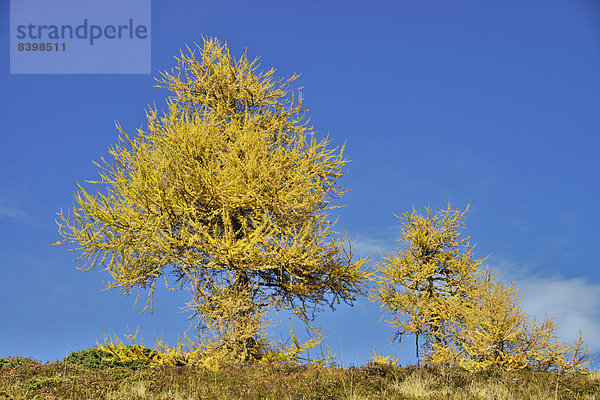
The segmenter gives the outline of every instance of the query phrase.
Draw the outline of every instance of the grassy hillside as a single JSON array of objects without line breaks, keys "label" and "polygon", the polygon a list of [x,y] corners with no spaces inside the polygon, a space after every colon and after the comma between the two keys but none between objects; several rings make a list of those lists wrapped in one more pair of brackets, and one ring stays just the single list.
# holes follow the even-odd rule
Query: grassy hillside
[{"label": "grassy hillside", "polygon": [[514,372],[489,371],[480,373],[470,373],[457,368],[427,367],[419,369],[413,366],[399,367],[371,362],[361,367],[339,368],[284,364],[227,366],[216,372],[175,366],[146,368],[142,365],[110,365],[100,362],[89,354],[80,352],[80,357],[71,357],[49,364],[43,364],[28,358],[0,359],[0,399],[172,399],[176,400],[193,399],[422,399],[600,399],[600,372],[564,374],[528,371]]}]

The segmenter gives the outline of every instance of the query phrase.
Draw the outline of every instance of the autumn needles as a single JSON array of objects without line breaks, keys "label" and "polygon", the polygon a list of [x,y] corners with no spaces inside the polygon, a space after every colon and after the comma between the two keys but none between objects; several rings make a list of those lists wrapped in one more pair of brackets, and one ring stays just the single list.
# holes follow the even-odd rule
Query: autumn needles
[{"label": "autumn needles", "polygon": [[[331,203],[346,192],[337,183],[347,162],[342,148],[331,148],[329,139],[317,139],[305,116],[302,94],[290,86],[297,77],[275,80],[273,69],[259,73],[257,61],[249,61],[245,54],[235,61],[224,43],[210,38],[199,48],[180,55],[175,71],[163,75],[158,85],[170,91],[165,113],[149,107],[146,127],[133,136],[119,128],[119,142],[109,150],[113,160],[99,162],[100,176],[93,193],[78,185],[72,209],[58,220],[61,244],[74,244],[84,270],[100,267],[112,276],[108,288],[119,288],[125,295],[140,289],[148,289],[150,303],[157,278],[190,292],[187,308],[197,323],[197,335],[171,349],[162,344],[152,356],[107,339],[102,349],[121,359],[145,357],[144,361],[157,364],[181,363],[204,366],[225,363],[301,360],[299,354],[318,345],[322,339],[319,335],[301,344],[290,330],[291,344],[274,343],[265,331],[270,313],[288,309],[308,325],[316,313],[342,302],[351,303],[375,282],[371,298],[383,305],[400,335],[411,333],[423,343],[422,357],[431,363],[456,364],[473,370],[495,365],[505,368],[582,369],[581,342],[572,348],[553,341],[554,327],[550,319],[539,325],[526,322],[513,289],[494,282],[491,275],[480,268],[483,260],[475,258],[468,239],[460,236],[464,212],[450,207],[437,214],[405,214],[401,241],[407,246],[377,264],[377,277],[363,267],[368,260],[353,257],[349,239],[336,233],[328,214],[338,206]],[[326,355],[317,362],[332,361]]]},{"label": "autumn needles", "polygon": [[274,70],[258,73],[256,60],[249,62],[245,54],[237,61],[230,56],[227,47],[216,39],[205,41],[198,58],[195,51],[181,55],[175,73],[163,73],[160,85],[172,91],[164,115],[152,108],[147,112],[147,128],[134,139],[120,129],[120,143],[109,150],[115,161],[101,166],[101,183],[108,191],[90,194],[80,185],[69,217],[61,214],[60,231],[65,243],[77,243],[86,270],[100,266],[114,277],[110,285],[127,293],[136,288],[150,288],[150,296],[158,277],[172,275],[180,286],[190,291],[192,299],[187,307],[198,320],[199,345],[206,354],[215,354],[227,361],[258,361],[270,352],[269,340],[264,333],[266,312],[271,308],[291,310],[306,323],[324,307],[332,307],[339,301],[352,302],[363,290],[367,274],[360,268],[367,260],[354,260],[344,238],[333,231],[327,212],[334,208],[329,202],[345,193],[336,183],[346,162],[342,149],[329,149],[329,139],[317,140],[304,118],[301,94],[289,88],[296,76],[284,81],[273,79]]},{"label": "autumn needles", "polygon": [[[489,270],[481,267],[484,259],[474,257],[469,238],[461,235],[461,230],[465,228],[464,217],[467,210],[454,209],[449,203],[445,209],[433,214],[428,208],[424,215],[414,210],[402,216],[403,228],[399,241],[404,246],[391,255],[387,256],[376,266],[379,276],[371,297],[372,301],[379,302],[390,318],[386,322],[399,329],[393,339],[400,340],[403,335],[411,334],[415,337],[418,361],[422,356],[429,364],[458,365],[473,371],[496,367],[511,371],[526,368],[544,371],[555,369],[567,371],[585,369],[587,351],[581,339],[572,346],[558,341],[553,319],[546,319],[540,324],[530,319],[521,308],[516,288],[495,280]],[[423,351],[419,354],[420,343]]]}]

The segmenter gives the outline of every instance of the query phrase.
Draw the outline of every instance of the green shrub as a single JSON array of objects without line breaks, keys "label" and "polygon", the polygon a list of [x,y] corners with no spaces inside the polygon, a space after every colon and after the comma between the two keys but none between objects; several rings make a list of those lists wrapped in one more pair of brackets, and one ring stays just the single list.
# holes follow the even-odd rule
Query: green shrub
[{"label": "green shrub", "polygon": [[26,382],[21,385],[27,389],[32,390],[36,390],[45,387],[54,385],[60,382],[62,379],[55,377],[44,377],[40,378],[31,378]]},{"label": "green shrub", "polygon": [[[149,363],[144,361],[137,360],[121,361],[112,359],[111,354],[96,348],[89,349],[83,350],[77,352],[73,352],[67,356],[63,361],[74,364],[79,364],[89,369],[96,370],[102,370],[115,367],[124,367],[133,370],[139,370],[147,368]],[[143,353],[149,356],[157,352],[148,348],[143,348]]]},{"label": "green shrub", "polygon": [[0,370],[4,368],[14,368],[23,363],[23,359],[21,358],[9,358],[3,359],[5,358],[0,358]]}]

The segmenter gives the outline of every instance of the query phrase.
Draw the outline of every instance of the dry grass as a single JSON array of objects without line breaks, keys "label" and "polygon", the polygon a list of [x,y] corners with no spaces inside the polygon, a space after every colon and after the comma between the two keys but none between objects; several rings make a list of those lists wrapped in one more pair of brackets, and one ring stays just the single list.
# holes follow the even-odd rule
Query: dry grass
[{"label": "dry grass", "polygon": [[405,396],[421,399],[422,398],[429,398],[436,392],[433,388],[433,381],[432,377],[424,377],[419,374],[415,374],[408,377],[404,380],[393,384],[391,389]]},{"label": "dry grass", "polygon": [[478,399],[493,400],[513,400],[514,398],[511,394],[509,388],[501,384],[496,383],[492,382],[484,383],[477,383],[473,382],[469,387],[469,392]]},{"label": "dry grass", "polygon": [[528,371],[516,372],[491,371],[473,374],[456,368],[438,368],[394,367],[389,365],[370,363],[359,368],[330,368],[285,364],[228,366],[217,372],[201,371],[186,367],[164,367],[135,371],[121,367],[97,371],[89,370],[79,365],[57,362],[45,365],[30,359],[21,359],[17,362],[0,364],[0,400],[33,399],[171,400],[206,399],[254,399],[277,400],[312,399],[368,400],[381,399],[492,399],[496,400],[527,399],[600,399],[600,373],[560,375]]}]

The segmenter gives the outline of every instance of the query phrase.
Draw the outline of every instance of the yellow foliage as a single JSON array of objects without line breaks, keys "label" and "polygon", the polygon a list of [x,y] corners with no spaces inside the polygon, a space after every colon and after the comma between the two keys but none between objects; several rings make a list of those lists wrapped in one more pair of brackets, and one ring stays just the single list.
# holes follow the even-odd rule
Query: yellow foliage
[{"label": "yellow foliage", "polygon": [[452,314],[449,299],[464,296],[472,290],[479,266],[484,260],[473,258],[473,248],[468,241],[469,237],[461,238],[458,231],[464,228],[463,216],[469,210],[454,210],[449,202],[447,208],[433,215],[428,208],[424,216],[415,210],[402,216],[403,228],[399,241],[407,245],[392,255],[384,256],[382,261],[375,266],[380,275],[377,284],[370,296],[373,301],[379,302],[386,313],[392,319],[385,321],[399,329],[393,339],[399,340],[405,334],[415,334],[417,344],[417,359],[419,359],[419,338],[424,339],[426,352],[434,343],[441,344],[446,343],[446,325]]},{"label": "yellow foliage", "polygon": [[126,334],[125,336],[132,344],[128,346],[124,344],[122,340],[116,336],[108,336],[104,335],[104,341],[103,345],[97,344],[97,348],[110,354],[112,360],[125,361],[141,361],[149,363],[150,366],[169,365],[186,365],[190,363],[192,356],[196,352],[189,352],[184,350],[185,346],[180,340],[174,348],[170,348],[160,340],[155,341],[155,351],[149,353],[144,351],[144,346],[143,339],[140,339],[141,343],[139,346],[135,341],[139,332],[139,326],[135,334]]},{"label": "yellow foliage", "polygon": [[[218,371],[223,364],[239,363],[240,360],[223,354],[215,348],[200,347],[184,333],[184,340],[179,340],[172,349],[161,340],[156,340],[152,352],[145,351],[143,339],[139,339],[141,344],[136,344],[136,339],[139,332],[139,327],[134,334],[126,334],[125,336],[132,344],[126,346],[118,336],[104,336],[104,344],[97,343],[97,348],[110,354],[109,360],[126,361],[144,361],[151,367],[165,365],[198,367],[211,371]],[[302,344],[297,338],[290,325],[289,329],[291,344],[280,343],[270,346],[260,358],[252,361],[263,363],[282,362],[303,363],[311,365],[336,365],[334,358],[329,348],[327,354],[322,352],[320,357],[311,359],[308,352],[321,344],[324,338],[320,335],[319,330],[313,329],[318,337],[312,337]]]},{"label": "yellow foliage", "polygon": [[404,225],[400,241],[406,245],[394,255],[385,257],[376,267],[380,274],[378,285],[371,295],[371,299],[380,303],[393,318],[388,322],[399,329],[394,339],[406,333],[416,334],[418,355],[419,334],[425,341],[425,358],[429,363],[458,365],[473,371],[497,367],[506,370],[529,368],[545,371],[555,369],[563,371],[583,371],[591,360],[586,361],[588,350],[581,337],[574,345],[562,344],[556,336],[557,327],[553,318],[546,318],[540,325],[522,310],[516,287],[494,280],[495,276],[481,266],[483,259],[475,259],[467,238],[460,238],[459,229],[464,228],[463,217],[466,211],[452,209],[449,203],[445,209],[432,216],[427,208],[425,216],[413,210],[412,214],[406,213],[403,217]]},{"label": "yellow foliage", "polygon": [[320,356],[311,360],[309,351],[314,349],[322,343],[325,337],[320,334],[320,329],[311,328],[313,332],[317,336],[309,338],[304,344],[300,342],[293,331],[290,323],[289,328],[290,337],[287,344],[280,341],[272,347],[272,348],[261,361],[264,362],[303,362],[312,365],[322,365],[320,366],[336,365],[329,346],[326,353],[321,350]]},{"label": "yellow foliage", "polygon": [[527,320],[527,316],[521,309],[517,293],[513,286],[507,287],[502,284],[492,280],[493,276],[487,270],[467,298],[453,298],[450,302],[452,309],[447,331],[449,339],[446,344],[435,344],[430,358],[432,363],[460,365],[468,370],[479,370],[497,366],[506,370],[515,370],[525,368],[529,363],[526,353],[517,345],[522,341],[523,327]]},{"label": "yellow foliage", "polygon": [[522,310],[517,290],[513,284],[507,286],[501,282],[493,280],[494,276],[485,270],[480,280],[468,298],[453,299],[453,317],[448,325],[448,339],[445,344],[434,343],[430,358],[431,363],[452,364],[460,365],[468,370],[475,371],[496,367],[506,370],[517,370],[528,368],[544,371],[556,369],[562,371],[583,371],[591,360],[586,360],[588,349],[583,344],[581,333],[578,340],[573,346],[560,342],[556,336],[557,327],[553,318],[547,318],[540,324],[533,320]]},{"label": "yellow foliage", "polygon": [[324,307],[332,307],[341,301],[351,303],[363,290],[366,273],[361,269],[366,259],[353,260],[350,244],[336,232],[328,218],[335,206],[330,202],[346,193],[337,183],[348,160],[343,156],[344,147],[331,149],[329,138],[318,140],[305,115],[302,93],[290,87],[296,75],[286,80],[274,78],[274,70],[259,72],[257,60],[249,61],[245,53],[236,61],[229,53],[227,45],[216,39],[206,39],[201,47],[181,54],[175,71],[163,73],[158,85],[171,91],[166,110],[161,116],[155,106],[148,108],[146,129],[139,129],[136,137],[126,134],[118,124],[119,142],[108,151],[115,161],[98,163],[101,179],[87,182],[105,188],[92,193],[78,184],[73,206],[67,215],[59,213],[59,231],[64,239],[57,244],[75,244],[85,271],[99,266],[113,277],[106,288],[118,288],[127,295],[135,289],[147,289],[150,306],[156,279],[172,275],[179,286],[190,291],[193,297],[187,308],[198,320],[199,340],[205,348],[232,361],[257,361],[268,352],[264,332],[266,309],[271,308],[292,310],[305,322]]},{"label": "yellow foliage", "polygon": [[383,355],[378,353],[374,350],[372,350],[370,359],[374,362],[382,364],[388,364],[396,366],[400,366],[400,361],[398,357],[386,356]]}]

